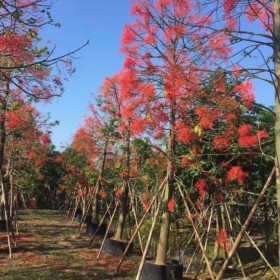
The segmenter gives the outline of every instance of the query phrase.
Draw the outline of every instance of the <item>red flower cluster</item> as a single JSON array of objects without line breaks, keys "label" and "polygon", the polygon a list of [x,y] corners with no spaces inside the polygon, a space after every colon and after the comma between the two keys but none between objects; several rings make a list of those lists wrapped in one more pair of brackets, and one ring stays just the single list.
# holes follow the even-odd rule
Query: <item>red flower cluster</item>
[{"label": "red flower cluster", "polygon": [[150,205],[150,195],[146,193],[144,193],[142,197],[142,201],[144,209],[147,211]]},{"label": "red flower cluster", "polygon": [[123,195],[124,191],[124,188],[121,188],[115,192],[115,196],[118,198],[119,198]]},{"label": "red flower cluster", "polygon": [[220,191],[219,191],[215,193],[215,198],[217,202],[223,202],[225,198],[224,194]]},{"label": "red flower cluster", "polygon": [[253,129],[252,125],[248,124],[243,124],[243,126],[242,124],[238,130],[238,133],[239,137],[242,137],[251,135]]},{"label": "red flower cluster", "polygon": [[227,249],[227,252],[230,248],[230,246],[226,230],[225,229],[221,229],[219,233],[219,235],[217,239],[217,241],[218,245],[225,248],[226,251]]},{"label": "red flower cluster", "polygon": [[206,181],[203,179],[199,179],[195,185],[195,186],[198,190],[199,194],[203,199],[205,197],[207,186]]},{"label": "red flower cluster", "polygon": [[183,158],[181,162],[181,167],[183,168],[187,166],[191,166],[192,164],[192,162],[190,158],[186,156],[184,157]]},{"label": "red flower cluster", "polygon": [[174,198],[171,198],[168,204],[168,211],[172,213],[174,212],[176,206],[176,202]]},{"label": "red flower cluster", "polygon": [[195,132],[191,129],[185,126],[183,125],[185,124],[178,124],[178,141],[183,143],[187,145],[193,142],[196,138]]},{"label": "red flower cluster", "polygon": [[238,0],[225,0],[223,4],[226,16],[227,15],[229,15],[235,8],[238,2]]},{"label": "red flower cluster", "polygon": [[106,199],[108,195],[108,193],[106,191],[102,189],[102,190],[99,191],[99,195],[102,199]]},{"label": "red flower cluster", "polygon": [[244,136],[239,139],[239,145],[242,147],[246,148],[255,147],[257,146],[259,142],[257,136]]},{"label": "red flower cluster", "polygon": [[241,166],[233,166],[229,171],[227,176],[227,180],[228,182],[237,181],[239,185],[243,185],[245,183],[249,176],[248,173],[247,173],[243,171]]},{"label": "red flower cluster", "polygon": [[261,141],[269,138],[269,136],[267,132],[262,130],[263,131],[258,131],[256,135],[252,135],[252,131],[253,129],[252,125],[246,124],[243,125],[242,124],[238,130],[239,140],[239,145],[242,147],[247,148],[254,147],[258,146]]},{"label": "red flower cluster", "polygon": [[222,136],[215,136],[214,141],[214,149],[218,151],[225,151],[231,148],[231,140],[230,138],[226,138],[223,134]]}]

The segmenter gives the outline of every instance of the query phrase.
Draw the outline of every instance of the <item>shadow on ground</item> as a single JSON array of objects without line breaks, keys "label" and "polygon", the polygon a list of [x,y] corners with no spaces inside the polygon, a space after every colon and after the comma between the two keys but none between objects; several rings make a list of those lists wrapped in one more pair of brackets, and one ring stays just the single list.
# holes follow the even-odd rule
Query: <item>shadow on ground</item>
[{"label": "shadow on ground", "polygon": [[131,262],[126,261],[123,266],[121,274],[114,276],[114,271],[119,260],[102,254],[99,260],[96,259],[101,240],[96,240],[91,250],[89,247],[90,238],[84,234],[85,227],[80,235],[78,225],[75,221],[71,224],[60,212],[48,210],[38,210],[34,211],[26,211],[21,213],[19,223],[19,235],[16,236],[17,246],[13,248],[13,257],[10,261],[8,257],[8,252],[7,239],[5,235],[0,236],[0,280],[30,280],[77,279],[81,280],[88,279],[134,279],[134,274],[137,270],[136,265]]}]

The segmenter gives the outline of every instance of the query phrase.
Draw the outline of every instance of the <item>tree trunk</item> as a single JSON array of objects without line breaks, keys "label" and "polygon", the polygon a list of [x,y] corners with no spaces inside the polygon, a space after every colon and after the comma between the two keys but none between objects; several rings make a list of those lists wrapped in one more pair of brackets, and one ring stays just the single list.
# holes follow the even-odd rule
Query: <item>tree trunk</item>
[{"label": "tree trunk", "polygon": [[4,201],[4,195],[2,192],[1,194],[0,209],[0,219],[3,220],[5,219],[4,206],[5,208]]},{"label": "tree trunk", "polygon": [[121,198],[120,205],[118,221],[115,238],[119,240],[120,239],[122,238],[124,228],[127,214],[128,212],[128,188],[126,185],[125,188],[124,193],[123,193]]},{"label": "tree trunk", "polygon": [[117,239],[121,239],[123,234],[123,229],[124,229],[126,217],[129,209],[128,204],[128,195],[129,187],[128,187],[130,175],[130,124],[128,124],[126,140],[126,176],[124,184],[124,191],[120,199],[120,204],[119,217],[116,232],[115,238]]},{"label": "tree trunk", "polygon": [[275,10],[274,19],[274,56],[275,72],[276,76],[275,81],[276,90],[275,99],[275,132],[276,154],[275,164],[276,166],[276,179],[277,201],[278,225],[278,245],[279,267],[280,270],[280,211],[280,81],[279,83],[280,75],[280,0],[274,0],[274,12]]},{"label": "tree trunk", "polygon": [[[171,216],[169,211],[167,210],[169,209],[165,209],[162,215],[161,219],[161,223],[160,234],[158,244],[156,259],[156,264],[163,265],[166,263],[166,255],[168,248],[168,244],[170,228],[170,220]],[[167,205],[167,204],[170,199],[170,197],[171,187],[169,183],[165,191],[164,200],[163,198],[163,203]]]},{"label": "tree trunk", "polygon": [[170,113],[170,133],[168,147],[168,156],[169,156],[167,168],[167,186],[165,190],[165,194],[162,202],[164,206],[163,215],[162,213],[161,222],[160,234],[159,238],[156,259],[155,263],[161,265],[165,265],[166,261],[166,256],[168,248],[168,243],[170,228],[171,213],[168,210],[168,204],[173,195],[174,191],[174,172],[175,168],[174,167],[175,145],[175,115],[173,107]]},{"label": "tree trunk", "polygon": [[98,179],[97,180],[95,193],[93,198],[92,215],[92,219],[94,223],[99,223],[99,192],[101,188],[102,184],[101,183],[101,179],[102,179],[104,175],[105,165],[107,155],[109,140],[109,136],[106,140],[103,152],[102,164],[101,165]]}]

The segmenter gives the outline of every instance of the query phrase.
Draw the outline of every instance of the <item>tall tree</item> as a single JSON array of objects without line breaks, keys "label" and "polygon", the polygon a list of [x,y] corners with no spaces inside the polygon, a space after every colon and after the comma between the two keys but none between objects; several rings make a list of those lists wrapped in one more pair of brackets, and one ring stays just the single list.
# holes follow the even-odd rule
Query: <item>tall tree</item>
[{"label": "tall tree", "polygon": [[[8,189],[4,181],[5,172],[3,168],[5,153],[4,155],[7,136],[7,114],[12,110],[14,102],[22,99],[24,103],[32,101],[48,100],[53,96],[59,96],[63,93],[62,73],[59,71],[53,72],[52,65],[60,66],[61,62],[68,73],[72,72],[71,60],[69,58],[69,54],[58,57],[53,57],[53,51],[46,46],[42,46],[41,39],[39,35],[40,28],[47,24],[53,23],[49,10],[50,8],[49,2],[44,0],[7,0],[1,2],[0,11],[0,24],[1,34],[0,39],[1,43],[0,49],[1,53],[0,66],[0,83],[1,87],[0,96],[0,178],[2,201],[7,206],[7,197]],[[5,211],[5,218],[9,232],[8,215],[8,211]]]},{"label": "tall tree", "polygon": [[[154,96],[149,114],[151,121],[149,125],[149,132],[156,139],[162,139],[166,136],[168,140],[167,149],[161,152],[166,155],[168,181],[163,202],[164,206],[164,211],[161,222],[161,230],[158,245],[156,264],[165,264],[168,241],[171,214],[168,210],[168,204],[174,195],[176,170],[176,154],[177,144],[181,142],[190,146],[195,146],[196,141],[221,122],[227,122],[229,131],[236,115],[241,115],[242,110],[248,110],[253,107],[254,100],[253,87],[251,81],[245,81],[238,75],[226,75],[221,66],[230,67],[229,58],[233,52],[230,43],[231,38],[227,32],[212,32],[218,22],[214,19],[215,13],[208,14],[202,3],[196,1],[178,0],[139,0],[134,2],[131,12],[136,19],[133,23],[125,27],[122,43],[122,50],[126,55],[125,68],[135,71],[138,78],[142,81],[153,83],[157,91],[156,99]],[[216,143],[221,143],[221,139],[216,138]],[[228,130],[228,136],[225,140],[231,136]]]},{"label": "tall tree", "polygon": [[120,146],[123,153],[121,162],[122,170],[120,176],[122,180],[120,189],[117,193],[120,200],[120,207],[118,223],[115,237],[118,239],[122,238],[126,217],[128,212],[129,194],[129,186],[131,177],[136,175],[132,171],[131,142],[137,135],[141,135],[145,130],[145,128],[150,121],[147,114],[150,103],[147,97],[152,98],[155,94],[155,90],[153,85],[149,83],[143,83],[136,77],[136,72],[132,70],[128,70],[119,73],[110,78],[106,79],[99,95],[100,104],[102,112],[108,112],[118,129]]},{"label": "tall tree", "polygon": [[100,195],[104,194],[104,183],[106,180],[105,178],[108,154],[111,153],[113,148],[112,145],[116,135],[116,127],[114,123],[114,119],[110,119],[106,113],[102,113],[97,111],[91,103],[90,108],[90,116],[87,116],[84,120],[84,124],[77,132],[74,139],[73,143],[73,147],[78,151],[82,152],[84,156],[88,158],[89,165],[93,172],[96,174],[94,182],[95,186],[93,200],[89,202],[92,206],[92,219],[94,223],[99,223],[99,206]]},{"label": "tall tree", "polygon": [[[269,0],[253,1],[248,0],[244,1],[238,1],[218,0],[213,2],[209,1],[200,1],[204,13],[207,17],[211,17],[213,23],[210,27],[202,23],[201,27],[206,29],[209,35],[208,42],[213,34],[218,34],[221,36],[227,36],[229,40],[228,44],[232,46],[232,53],[225,56],[229,64],[227,68],[222,64],[218,65],[224,73],[230,72],[244,80],[247,80],[244,87],[240,88],[241,92],[245,93],[253,90],[252,85],[250,90],[249,86],[252,81],[258,81],[255,85],[263,85],[267,83],[265,95],[269,92],[275,95],[275,155],[276,177],[278,220],[280,219],[280,174],[279,170],[280,144],[280,121],[279,117],[280,109],[280,87],[279,83],[280,73],[280,49],[279,45],[280,39],[280,2],[277,0],[273,1]],[[278,221],[278,253],[280,261],[280,226]]]}]

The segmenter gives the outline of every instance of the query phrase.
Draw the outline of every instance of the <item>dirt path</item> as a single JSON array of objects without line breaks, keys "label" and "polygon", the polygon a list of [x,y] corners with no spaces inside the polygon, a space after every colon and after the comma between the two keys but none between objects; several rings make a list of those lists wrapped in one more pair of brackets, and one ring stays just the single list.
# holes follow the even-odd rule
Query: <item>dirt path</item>
[{"label": "dirt path", "polygon": [[[121,273],[116,277],[113,272],[119,259],[107,256],[102,254],[100,259],[96,261],[100,240],[96,242],[92,249],[89,249],[89,238],[84,233],[79,237],[78,225],[74,223],[73,226],[60,212],[45,210],[37,210],[32,212],[26,211],[20,214],[19,228],[20,234],[16,237],[17,241],[17,247],[13,249],[13,260],[8,259],[7,239],[5,235],[0,235],[0,280],[39,280],[76,279],[80,280],[87,279],[134,279],[133,275],[138,268],[131,262],[126,261],[122,267]],[[134,262],[136,261],[134,256]]]}]

